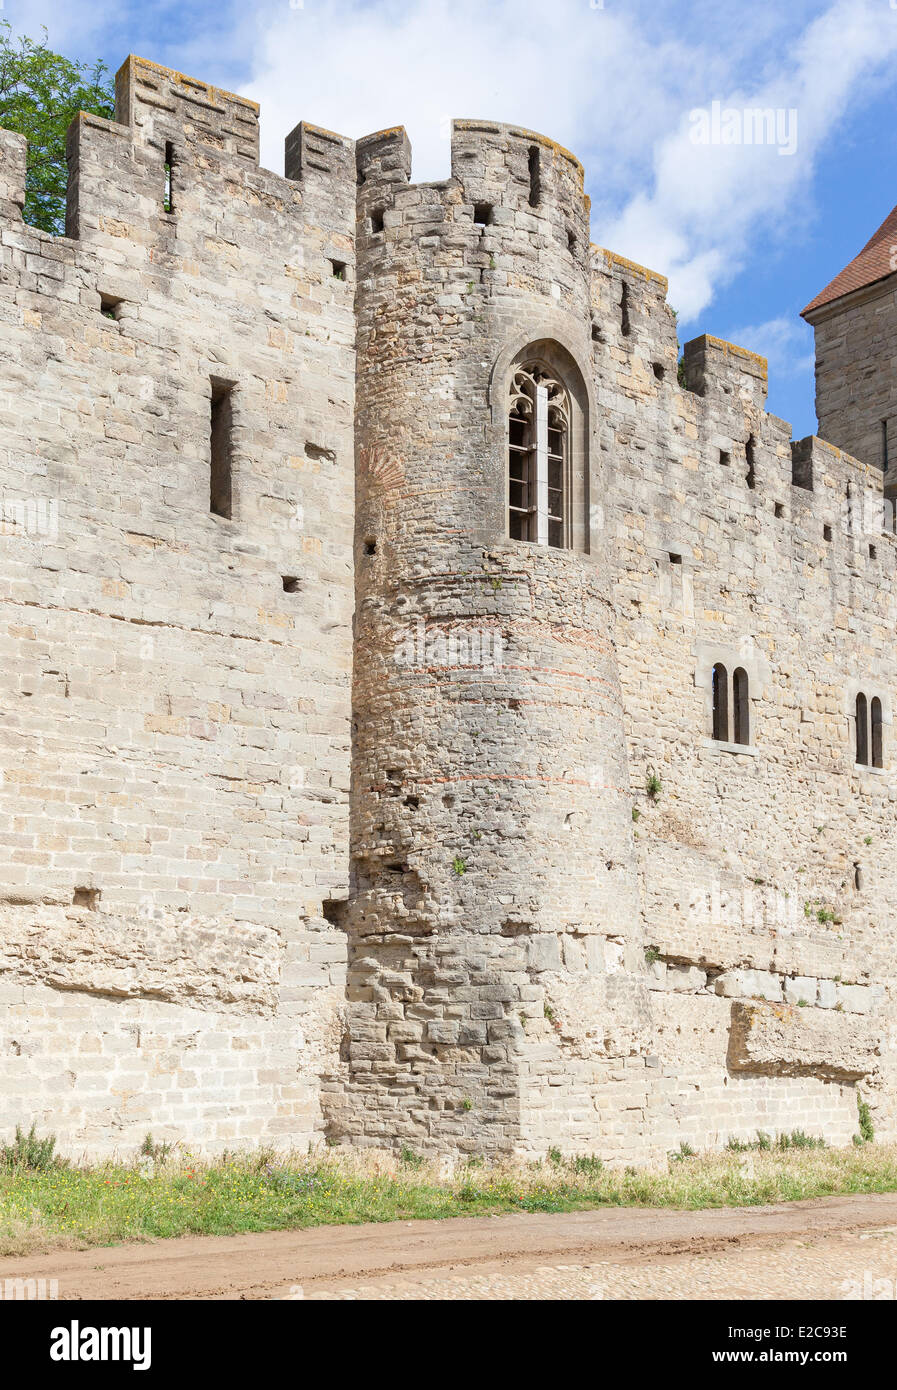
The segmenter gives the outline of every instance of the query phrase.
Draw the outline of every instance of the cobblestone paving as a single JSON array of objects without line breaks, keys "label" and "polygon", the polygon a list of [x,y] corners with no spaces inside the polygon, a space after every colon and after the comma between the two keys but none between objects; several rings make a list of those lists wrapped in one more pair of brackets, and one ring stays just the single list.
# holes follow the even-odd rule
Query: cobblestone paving
[{"label": "cobblestone paving", "polygon": [[789,1240],[777,1245],[743,1245],[721,1252],[663,1257],[647,1255],[620,1261],[513,1268],[513,1264],[492,1271],[429,1272],[416,1277],[387,1276],[352,1286],[332,1285],[292,1296],[328,1301],[469,1300],[631,1300],[800,1299],[837,1300],[869,1298],[894,1300],[897,1289],[897,1227],[879,1231],[827,1236],[809,1241]]}]

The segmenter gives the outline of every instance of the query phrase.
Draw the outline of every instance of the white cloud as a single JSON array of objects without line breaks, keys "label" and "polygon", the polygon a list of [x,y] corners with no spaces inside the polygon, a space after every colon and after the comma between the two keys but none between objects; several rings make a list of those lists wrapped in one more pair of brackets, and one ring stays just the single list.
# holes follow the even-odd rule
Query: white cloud
[{"label": "white cloud", "polygon": [[[608,133],[617,160],[644,153],[645,121],[653,121],[668,101],[662,78],[664,67],[675,62],[679,45],[656,30],[643,36],[621,11],[591,9],[587,0],[498,0],[485,6],[478,0],[418,0],[414,3],[330,3],[326,0],[306,0],[302,9],[291,9],[287,0],[270,1],[259,14],[253,81],[244,89],[264,104],[264,158],[278,168],[283,134],[302,117],[355,137],[395,124],[405,124],[413,141],[415,180],[438,179],[450,172],[446,117],[481,117],[523,123],[565,143],[580,136],[589,118]],[[634,69],[647,81],[639,106],[632,105],[629,74]]]},{"label": "white cloud", "polygon": [[752,87],[734,85],[713,92],[703,106],[718,98],[723,108],[773,108],[796,112],[797,141],[794,154],[782,156],[774,145],[695,144],[688,112],[655,151],[653,190],[634,197],[607,229],[608,242],[625,247],[633,259],[659,265],[670,278],[670,297],[686,323],[707,306],[717,288],[734,278],[743,265],[753,237],[784,235],[793,224],[796,197],[807,192],[821,145],[831,136],[851,100],[862,100],[862,85],[878,75],[897,50],[897,13],[888,6],[861,0],[838,0],[812,22],[762,84]]}]

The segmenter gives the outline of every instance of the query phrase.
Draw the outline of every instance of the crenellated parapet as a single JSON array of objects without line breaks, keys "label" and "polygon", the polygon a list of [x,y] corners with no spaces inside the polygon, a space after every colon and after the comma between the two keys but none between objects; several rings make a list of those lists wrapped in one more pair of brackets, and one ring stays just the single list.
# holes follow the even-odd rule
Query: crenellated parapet
[{"label": "crenellated parapet", "polygon": [[133,129],[142,142],[163,151],[167,142],[201,146],[255,166],[259,164],[259,108],[257,103],[131,54],[117,73],[115,79],[115,121]]},{"label": "crenellated parapet", "polygon": [[686,388],[700,396],[711,396],[721,400],[730,395],[763,409],[767,394],[767,363],[765,358],[736,345],[708,335],[703,335],[686,343],[683,352],[683,366]]}]

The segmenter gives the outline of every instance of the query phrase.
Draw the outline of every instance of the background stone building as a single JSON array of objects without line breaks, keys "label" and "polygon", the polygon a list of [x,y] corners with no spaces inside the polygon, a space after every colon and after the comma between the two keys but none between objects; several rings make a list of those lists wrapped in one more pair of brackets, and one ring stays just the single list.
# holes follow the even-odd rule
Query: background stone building
[{"label": "background stone building", "polygon": [[[298,1146],[329,1141],[483,1153],[587,1150],[626,1162],[798,1128],[850,1143],[862,1094],[880,1135],[897,1138],[893,940],[895,535],[883,512],[882,421],[889,413],[892,272],[807,307],[817,329],[820,438],[792,442],[788,424],[765,413],[766,362],[709,336],[679,348],[663,277],[592,245],[581,165],[551,140],[514,126],[456,120],[449,178],[415,185],[401,128],[353,141],[303,123],[287,138],[285,178],[260,169],[254,104],[134,57],[118,73],[115,122],[83,115],[71,130],[68,234],[57,239],[22,223],[25,141],[0,131],[3,719],[0,723],[0,1120],[52,1129],[68,1151],[132,1151],[148,1131],[213,1151],[255,1141]],[[880,339],[852,325],[876,303]]]}]

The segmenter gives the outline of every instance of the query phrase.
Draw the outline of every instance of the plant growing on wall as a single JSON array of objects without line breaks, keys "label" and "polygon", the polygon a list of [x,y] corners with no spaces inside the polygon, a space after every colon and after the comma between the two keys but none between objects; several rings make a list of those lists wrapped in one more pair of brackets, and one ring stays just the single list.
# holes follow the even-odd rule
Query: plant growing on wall
[{"label": "plant growing on wall", "polygon": [[874,1142],[874,1128],[869,1103],[858,1096],[858,1108],[859,1134],[854,1137],[854,1143],[859,1144]]}]

